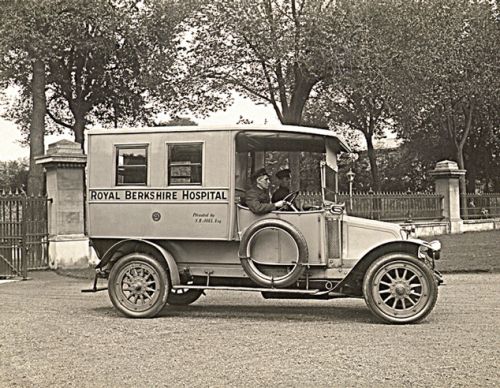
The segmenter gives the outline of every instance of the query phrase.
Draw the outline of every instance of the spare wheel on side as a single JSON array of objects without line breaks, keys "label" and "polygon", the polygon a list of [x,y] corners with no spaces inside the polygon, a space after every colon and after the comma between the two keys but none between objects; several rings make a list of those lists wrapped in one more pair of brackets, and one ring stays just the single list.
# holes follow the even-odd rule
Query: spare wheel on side
[{"label": "spare wheel on side", "polygon": [[306,240],[300,231],[294,226],[288,222],[280,219],[262,219],[249,226],[243,234],[240,242],[239,255],[241,262],[246,274],[258,285],[266,287],[288,287],[294,284],[303,275],[308,259],[308,249]]}]

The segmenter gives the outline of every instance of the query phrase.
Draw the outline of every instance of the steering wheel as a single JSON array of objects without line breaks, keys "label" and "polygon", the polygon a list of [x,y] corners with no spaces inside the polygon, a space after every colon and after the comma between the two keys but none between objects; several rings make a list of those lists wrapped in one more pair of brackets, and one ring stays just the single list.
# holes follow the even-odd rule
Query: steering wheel
[{"label": "steering wheel", "polygon": [[294,202],[299,194],[299,191],[293,191],[295,192],[291,192],[288,194],[283,198],[284,204],[279,210],[282,210],[288,207],[294,211],[295,212],[299,212],[298,208],[294,205]]}]

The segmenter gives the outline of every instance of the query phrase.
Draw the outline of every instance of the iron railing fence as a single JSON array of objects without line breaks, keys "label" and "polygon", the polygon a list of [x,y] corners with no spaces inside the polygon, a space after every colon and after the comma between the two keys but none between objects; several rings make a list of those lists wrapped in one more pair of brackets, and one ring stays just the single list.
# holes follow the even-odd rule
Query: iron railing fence
[{"label": "iron railing fence", "polygon": [[[384,192],[374,193],[371,192],[367,193],[355,193],[351,196],[347,193],[337,193],[337,202],[345,204],[347,214],[365,218],[387,221],[432,220],[439,220],[443,219],[443,196],[433,193],[400,193]],[[301,192],[296,201],[299,207],[305,209],[315,206],[321,205],[322,198],[321,193],[315,192]]]},{"label": "iron railing fence", "polygon": [[355,193],[351,196],[347,193],[342,193],[338,194],[338,201],[346,204],[347,214],[360,217],[393,222],[398,221],[433,220],[439,220],[443,219],[443,196],[433,193],[404,193],[384,192],[370,193]]},{"label": "iron railing fence", "polygon": [[24,256],[23,251],[23,237],[24,233],[23,228],[23,212],[25,197],[18,194],[14,195],[8,195],[0,194],[0,276],[6,277],[25,274],[27,270],[26,262],[23,259]]},{"label": "iron railing fence", "polygon": [[0,277],[22,276],[26,279],[28,270],[43,269],[48,268],[48,238],[47,215],[47,198],[43,196],[29,196],[19,193],[11,194],[0,193]]},{"label": "iron railing fence", "polygon": [[500,218],[500,193],[474,194],[461,194],[461,218],[467,220],[481,219],[496,218]]}]

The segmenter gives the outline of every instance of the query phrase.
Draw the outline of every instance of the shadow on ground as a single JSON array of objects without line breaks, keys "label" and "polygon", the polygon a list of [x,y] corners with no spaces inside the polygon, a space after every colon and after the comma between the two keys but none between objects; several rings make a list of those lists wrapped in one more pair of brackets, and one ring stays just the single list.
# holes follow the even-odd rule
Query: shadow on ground
[{"label": "shadow on ground", "polygon": [[[310,322],[327,321],[334,323],[339,322],[378,323],[368,309],[364,304],[334,306],[333,304],[299,306],[297,305],[250,305],[218,304],[199,304],[181,307],[177,306],[167,306],[155,319],[175,318],[200,319],[204,320],[208,318],[213,319],[236,320],[247,321],[249,320],[267,322],[274,321],[280,322],[291,321]],[[117,318],[130,319],[123,316],[111,307],[101,307],[93,309],[96,314],[110,316],[114,314]]]}]

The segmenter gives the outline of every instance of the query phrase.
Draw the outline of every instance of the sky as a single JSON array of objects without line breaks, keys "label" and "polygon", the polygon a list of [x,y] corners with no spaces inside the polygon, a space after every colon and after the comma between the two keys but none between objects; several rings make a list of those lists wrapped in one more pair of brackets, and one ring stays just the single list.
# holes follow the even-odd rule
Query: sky
[{"label": "sky", "polygon": [[[254,124],[263,124],[266,122],[269,124],[278,124],[279,122],[275,113],[271,106],[257,105],[250,100],[236,95],[234,104],[225,111],[216,112],[204,119],[193,118],[198,124],[215,125],[236,124],[241,116],[246,119],[252,120]],[[14,160],[25,157],[29,157],[29,148],[20,144],[22,136],[15,124],[0,117],[0,161]],[[60,135],[48,135],[45,139],[45,147],[52,143],[62,139],[74,140],[72,134],[68,132],[66,134]]]},{"label": "sky", "polygon": [[[193,117],[192,119],[200,125],[223,125],[236,124],[242,116],[245,119],[252,120],[254,124],[280,124],[273,108],[269,105],[257,105],[249,99],[236,95],[234,98],[234,104],[225,111],[215,112],[205,119],[201,119]],[[20,158],[29,157],[29,147],[21,145],[22,136],[15,124],[0,117],[0,161],[16,160]],[[388,138],[381,140],[375,141],[375,148],[392,148],[399,144],[394,134],[387,134]],[[74,141],[73,135],[68,131],[62,135],[47,135],[45,138],[45,147],[59,140],[66,139]],[[359,142],[362,149],[365,148],[362,137]]]}]

